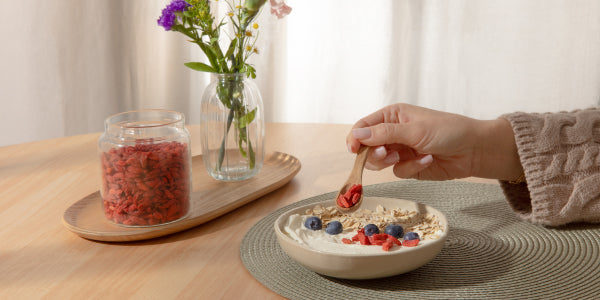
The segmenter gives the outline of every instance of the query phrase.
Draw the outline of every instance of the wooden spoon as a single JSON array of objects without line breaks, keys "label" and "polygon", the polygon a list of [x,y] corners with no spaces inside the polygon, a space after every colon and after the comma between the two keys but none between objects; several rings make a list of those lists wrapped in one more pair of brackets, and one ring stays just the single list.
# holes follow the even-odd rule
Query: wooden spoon
[{"label": "wooden spoon", "polygon": [[340,205],[337,201],[339,197],[347,192],[353,185],[358,184],[362,185],[362,175],[363,171],[367,158],[368,151],[370,147],[362,145],[361,146],[358,151],[356,156],[354,165],[352,170],[348,178],[341,188],[338,192],[335,198],[337,210],[343,213],[349,213],[354,211],[359,208],[362,202],[363,198],[363,193],[361,188],[361,193],[357,203],[348,208]]}]

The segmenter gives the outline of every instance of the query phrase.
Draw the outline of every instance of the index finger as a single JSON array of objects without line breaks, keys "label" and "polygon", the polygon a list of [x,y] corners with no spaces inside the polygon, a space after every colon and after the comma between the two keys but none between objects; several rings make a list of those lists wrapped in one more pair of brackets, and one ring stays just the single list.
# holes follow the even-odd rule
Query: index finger
[{"label": "index finger", "polygon": [[[353,125],[352,129],[370,127],[389,121],[389,111],[393,105],[389,105],[367,116],[360,119]],[[352,130],[351,130],[346,137],[346,141],[349,151],[353,153],[357,152],[359,148],[361,143],[352,135]]]}]

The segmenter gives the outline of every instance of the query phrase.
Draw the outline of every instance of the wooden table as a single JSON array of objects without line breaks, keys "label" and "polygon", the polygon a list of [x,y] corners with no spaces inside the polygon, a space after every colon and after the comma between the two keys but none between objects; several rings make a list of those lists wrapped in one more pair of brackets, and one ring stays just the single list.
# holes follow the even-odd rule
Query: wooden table
[{"label": "wooden table", "polygon": [[[100,179],[99,161],[96,147],[99,134],[90,134],[15,145],[0,148],[0,299],[26,299],[46,297],[59,299],[74,298],[120,299],[124,298],[153,299],[180,298],[209,299],[280,299],[281,297],[265,287],[252,277],[244,267],[239,256],[239,249],[242,238],[250,227],[266,215],[279,208],[303,199],[336,190],[348,175],[355,157],[346,151],[345,139],[351,125],[273,123],[266,126],[266,152],[279,151],[298,157],[302,165],[300,172],[285,186],[227,214],[190,230],[153,240],[125,243],[105,243],[86,240],[67,230],[61,222],[64,211],[76,201],[99,189]],[[364,171],[364,185],[397,180],[390,169],[378,172]],[[192,137],[192,155],[200,155],[199,126],[189,126]],[[480,182],[495,182],[490,180],[468,179]]]}]

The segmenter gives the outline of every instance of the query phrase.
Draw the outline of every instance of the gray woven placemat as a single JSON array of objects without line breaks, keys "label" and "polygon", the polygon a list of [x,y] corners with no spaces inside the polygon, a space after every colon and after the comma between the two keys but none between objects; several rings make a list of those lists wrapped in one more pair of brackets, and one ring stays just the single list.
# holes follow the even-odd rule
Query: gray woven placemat
[{"label": "gray woven placemat", "polygon": [[510,209],[498,185],[461,182],[457,181],[433,182],[404,180],[364,187],[364,195],[407,199],[430,205],[444,212],[449,220],[450,228],[448,238],[441,253],[430,263],[412,272],[388,278],[369,280],[343,280],[320,275],[308,270],[291,260],[279,247],[273,228],[274,221],[281,213],[295,207],[334,198],[334,192],[303,200],[273,212],[255,224],[247,233],[242,241],[240,253],[244,265],[255,278],[274,292],[291,299],[529,299],[600,299],[600,225],[579,224],[556,228],[549,228],[520,221]]}]

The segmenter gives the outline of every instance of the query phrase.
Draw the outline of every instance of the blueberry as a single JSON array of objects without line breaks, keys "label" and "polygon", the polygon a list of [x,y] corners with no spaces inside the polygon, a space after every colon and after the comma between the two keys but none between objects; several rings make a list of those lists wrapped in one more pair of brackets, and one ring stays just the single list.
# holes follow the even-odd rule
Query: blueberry
[{"label": "blueberry", "polygon": [[318,230],[322,229],[322,222],[320,218],[315,216],[310,216],[312,217],[307,218],[304,224],[306,228],[313,230]]},{"label": "blueberry", "polygon": [[415,232],[409,232],[404,236],[404,240],[416,240],[414,239],[420,240],[419,235]]},{"label": "blueberry", "polygon": [[368,236],[372,236],[373,234],[377,234],[379,233],[379,229],[376,225],[372,224],[368,224],[364,227],[365,235]]},{"label": "blueberry", "polygon": [[325,230],[326,232],[327,233],[331,235],[336,235],[342,232],[343,231],[343,227],[341,223],[338,221],[332,221],[328,223]]},{"label": "blueberry", "polygon": [[404,230],[403,230],[402,226],[393,224],[391,224],[385,227],[384,233],[392,236],[396,238],[402,238],[404,234]]}]

